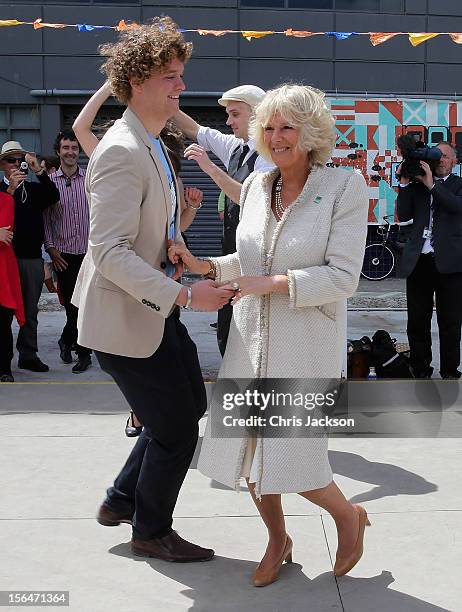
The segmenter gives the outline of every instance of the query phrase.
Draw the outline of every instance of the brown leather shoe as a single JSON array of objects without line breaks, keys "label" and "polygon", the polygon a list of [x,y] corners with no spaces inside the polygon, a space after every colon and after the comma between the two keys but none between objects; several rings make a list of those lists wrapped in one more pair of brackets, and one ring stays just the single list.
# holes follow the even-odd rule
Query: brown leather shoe
[{"label": "brown leather shoe", "polygon": [[132,524],[132,515],[128,515],[127,512],[124,513],[112,511],[108,506],[103,503],[99,509],[97,516],[97,520],[99,524],[106,526],[117,526],[121,524],[121,523]]},{"label": "brown leather shoe", "polygon": [[206,561],[211,560],[214,555],[214,550],[200,547],[183,539],[174,531],[161,538],[156,538],[149,540],[142,540],[135,538],[132,539],[131,547],[133,554],[140,556],[156,558],[171,562],[183,562]]}]

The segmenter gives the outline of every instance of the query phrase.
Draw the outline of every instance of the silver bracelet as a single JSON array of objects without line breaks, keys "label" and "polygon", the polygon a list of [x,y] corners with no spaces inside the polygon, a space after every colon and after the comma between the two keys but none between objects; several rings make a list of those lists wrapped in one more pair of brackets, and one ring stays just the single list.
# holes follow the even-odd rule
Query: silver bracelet
[{"label": "silver bracelet", "polygon": [[187,205],[188,207],[189,208],[197,211],[198,210],[202,207],[202,201],[200,202],[199,203],[197,207],[195,207],[189,204]]},{"label": "silver bracelet", "polygon": [[185,309],[189,309],[191,305],[192,299],[192,289],[189,285],[187,288],[187,299],[186,304],[182,307]]}]

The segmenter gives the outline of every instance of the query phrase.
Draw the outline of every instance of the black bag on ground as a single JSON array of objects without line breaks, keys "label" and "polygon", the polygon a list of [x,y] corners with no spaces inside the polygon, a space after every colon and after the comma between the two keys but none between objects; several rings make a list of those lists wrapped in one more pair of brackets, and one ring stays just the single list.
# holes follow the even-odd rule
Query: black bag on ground
[{"label": "black bag on ground", "polygon": [[371,351],[372,349],[372,344],[370,338],[364,335],[360,340],[354,340],[348,339],[347,344],[347,379],[367,379],[369,372]]},{"label": "black bag on ground", "polygon": [[410,363],[408,358],[397,351],[395,346],[396,340],[391,338],[390,334],[384,330],[377,330],[372,337],[372,346],[371,363],[375,367],[377,378],[391,379],[394,378],[413,378],[410,367]]}]

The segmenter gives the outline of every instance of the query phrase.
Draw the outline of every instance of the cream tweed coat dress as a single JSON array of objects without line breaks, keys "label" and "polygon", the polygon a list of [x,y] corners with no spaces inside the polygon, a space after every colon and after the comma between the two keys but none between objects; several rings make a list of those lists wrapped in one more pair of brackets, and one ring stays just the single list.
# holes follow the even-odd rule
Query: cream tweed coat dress
[{"label": "cream tweed coat dress", "polygon": [[[217,281],[228,281],[243,275],[288,274],[290,295],[244,296],[235,306],[226,350],[219,373],[219,378],[340,378],[346,349],[346,299],[356,291],[362,264],[367,230],[368,200],[364,178],[358,172],[317,166],[311,172],[297,200],[287,210],[271,236],[267,231],[270,219],[272,186],[280,171],[251,174],[244,183],[241,194],[241,219],[237,232],[237,253],[214,259],[217,270]],[[252,464],[251,481],[256,483],[256,495],[307,491],[327,486],[332,480],[326,438],[259,438]],[[197,468],[204,474],[238,490],[243,460],[248,442],[246,438],[212,438],[209,417]],[[209,411],[214,410],[213,399]]]}]

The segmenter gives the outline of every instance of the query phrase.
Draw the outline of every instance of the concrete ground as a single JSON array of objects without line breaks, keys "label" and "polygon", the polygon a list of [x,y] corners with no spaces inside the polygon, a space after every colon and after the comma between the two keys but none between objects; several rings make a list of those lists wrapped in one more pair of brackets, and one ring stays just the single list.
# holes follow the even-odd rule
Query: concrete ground
[{"label": "concrete ground", "polygon": [[[15,370],[16,384],[0,386],[0,483],[2,493],[0,507],[0,590],[69,590],[71,609],[79,612],[140,611],[224,611],[325,612],[335,610],[353,612],[431,612],[461,609],[460,598],[462,493],[459,485],[462,457],[459,439],[331,439],[330,458],[337,482],[349,499],[366,506],[373,526],[367,529],[364,558],[348,576],[335,579],[331,570],[336,548],[335,528],[331,518],[297,495],[283,496],[288,530],[294,541],[294,564],[282,567],[279,581],[261,590],[250,585],[250,577],[265,548],[266,532],[245,488],[238,494],[200,474],[196,468],[199,445],[177,504],[174,526],[182,536],[217,550],[215,560],[201,564],[173,564],[131,556],[129,547],[130,527],[106,528],[98,525],[93,518],[108,486],[134,444],[123,433],[127,405],[115,386],[95,365],[83,375],[72,375],[69,365],[60,364],[56,344],[64,314],[51,308],[40,313],[40,355],[51,367],[47,375]],[[205,378],[214,378],[220,360],[211,323],[215,315],[185,312],[182,316],[197,344]],[[405,342],[405,312],[353,310],[349,314],[349,336],[357,338],[383,327],[399,340]],[[375,283],[374,289],[363,293],[381,295],[402,294],[401,289]]]}]

